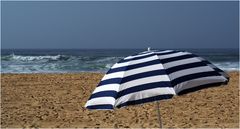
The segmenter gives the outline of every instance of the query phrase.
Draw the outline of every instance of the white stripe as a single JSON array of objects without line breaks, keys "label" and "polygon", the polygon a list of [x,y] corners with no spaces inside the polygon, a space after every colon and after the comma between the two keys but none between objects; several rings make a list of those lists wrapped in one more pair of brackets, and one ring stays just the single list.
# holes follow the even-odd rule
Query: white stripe
[{"label": "white stripe", "polygon": [[118,91],[120,84],[106,84],[108,85],[104,85],[96,87],[96,88],[93,92],[92,94],[103,91],[108,91],[113,90],[114,91]]},{"label": "white stripe", "polygon": [[[220,74],[226,78],[229,78],[229,75],[227,73],[223,72],[219,72]],[[219,68],[212,64],[206,64],[209,66],[213,68],[213,69],[216,68],[214,69],[219,69]],[[221,70],[221,69],[220,68],[220,70]]]},{"label": "white stripe", "polygon": [[208,66],[201,66],[203,67],[198,67],[186,69],[174,72],[174,73],[169,74],[170,79],[173,80],[180,77],[191,74],[203,72],[213,71],[215,70]]},{"label": "white stripe", "polygon": [[145,63],[146,62],[155,60],[159,59],[157,55],[154,55],[146,58],[135,60],[130,61],[130,66],[133,65],[141,63]]},{"label": "white stripe", "polygon": [[201,85],[212,83],[223,82],[227,80],[224,77],[220,76],[212,76],[210,77],[204,77],[191,80],[183,82],[174,86],[174,88],[177,94],[182,91],[186,89],[197,87]]},{"label": "white stripe", "polygon": [[138,68],[126,71],[125,70],[124,77],[126,77],[132,75],[134,75],[140,73],[151,71],[155,70],[159,70],[164,69],[162,64],[154,64],[156,65],[152,65]]},{"label": "white stripe", "polygon": [[196,57],[199,59],[203,61],[207,60],[201,57]]},{"label": "white stripe", "polygon": [[128,88],[144,84],[146,84],[154,82],[166,81],[170,81],[169,77],[166,75],[157,75],[159,76],[154,76],[142,78],[131,81],[121,84],[119,91],[121,91]]},{"label": "white stripe", "polygon": [[138,68],[124,71],[122,71],[114,73],[107,74],[103,77],[102,81],[108,79],[118,77],[123,78],[123,76],[125,77],[133,75],[140,73],[151,71],[164,69],[163,65],[161,64],[154,64],[156,65],[152,65]]},{"label": "white stripe", "polygon": [[85,105],[85,107],[90,106],[96,105],[109,104],[114,105],[115,101],[115,98],[111,97],[101,97],[97,98],[94,98],[90,100],[89,99]]},{"label": "white stripe", "polygon": [[[129,65],[129,64],[131,61],[131,66],[132,65],[140,63],[142,63],[154,60],[155,59],[160,59],[158,57],[154,57],[157,55],[153,55],[153,56],[141,59],[130,61],[130,62],[116,63],[116,64],[111,67],[113,68],[124,67]],[[134,56],[129,56],[123,59],[127,59],[134,58],[140,56],[150,55],[149,54],[149,53],[145,53],[147,54],[143,54]],[[150,54],[156,53],[157,54],[171,52],[174,50],[164,50],[166,51],[154,52],[150,52]]]},{"label": "white stripe", "polygon": [[[218,68],[216,66],[211,63],[209,64],[208,62],[207,65],[213,68]],[[203,61],[207,61],[207,60],[201,57],[196,57],[200,60]]]},{"label": "white stripe", "polygon": [[132,58],[132,56],[128,56],[124,58],[123,59],[123,60]]},{"label": "white stripe", "polygon": [[119,63],[113,66],[112,68],[116,68],[121,67],[128,66],[132,65],[146,62],[158,59],[160,59],[155,55],[145,58],[136,60],[134,60],[127,62]]},{"label": "white stripe", "polygon": [[122,72],[117,72],[108,74],[104,74],[106,75],[102,78],[102,81],[105,80],[113,78],[122,78],[125,72],[126,71],[120,71]]},{"label": "white stripe", "polygon": [[175,50],[166,50],[162,51],[154,52],[157,54],[161,54],[171,52]]},{"label": "white stripe", "polygon": [[151,97],[155,96],[162,95],[170,94],[175,95],[175,92],[173,88],[167,87],[158,87],[160,88],[155,88],[141,91],[132,93],[130,94],[128,94],[117,99],[115,105],[116,106],[117,106],[128,101],[138,100]]},{"label": "white stripe", "polygon": [[114,68],[123,67],[129,65],[129,62],[125,62],[123,63],[118,63],[114,64],[111,68],[113,69]]},{"label": "white stripe", "polygon": [[122,63],[117,63],[111,67],[112,69],[115,68],[128,66],[129,62],[124,62]]},{"label": "white stripe", "polygon": [[164,68],[166,69],[181,65],[192,63],[201,62],[200,60],[194,57],[192,58],[179,60],[170,62],[163,64]]},{"label": "white stripe", "polygon": [[151,52],[149,53],[144,54],[140,54],[133,56],[129,56],[123,59],[132,59],[138,57],[140,57],[152,54],[155,52]]},{"label": "white stripe", "polygon": [[161,59],[165,59],[175,57],[186,55],[190,55],[192,53],[184,52],[178,52],[176,53],[164,55],[159,55],[160,60]]}]

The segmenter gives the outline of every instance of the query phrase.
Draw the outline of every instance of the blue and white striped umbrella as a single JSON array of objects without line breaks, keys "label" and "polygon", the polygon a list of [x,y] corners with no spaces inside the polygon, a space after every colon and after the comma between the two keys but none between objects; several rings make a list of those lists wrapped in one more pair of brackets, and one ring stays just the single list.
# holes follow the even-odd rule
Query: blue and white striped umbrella
[{"label": "blue and white striped umbrella", "polygon": [[211,86],[221,85],[228,82],[229,78],[227,74],[206,60],[194,54],[184,51],[167,50],[163,51],[148,51],[124,58],[117,63],[113,65],[103,78],[99,84],[93,92],[86,104],[85,107],[89,109],[102,109],[104,110],[118,108],[130,105],[140,104],[164,99],[168,99],[174,96],[190,92]]}]

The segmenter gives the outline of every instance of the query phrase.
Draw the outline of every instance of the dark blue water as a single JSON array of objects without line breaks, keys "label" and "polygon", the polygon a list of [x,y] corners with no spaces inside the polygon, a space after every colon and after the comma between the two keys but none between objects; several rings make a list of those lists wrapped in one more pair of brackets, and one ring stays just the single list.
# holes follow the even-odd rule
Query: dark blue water
[{"label": "dark blue water", "polygon": [[[78,72],[106,72],[113,64],[117,62],[121,59],[127,56],[132,55],[146,50],[141,49],[64,49],[46,49],[42,50],[36,49],[19,49],[15,50],[11,49],[1,49],[1,72],[4,73],[62,73],[71,72],[69,73]],[[185,49],[183,50],[188,51],[198,55],[208,60],[220,68],[224,70],[230,71],[235,70],[239,70],[239,54],[238,49]]]}]

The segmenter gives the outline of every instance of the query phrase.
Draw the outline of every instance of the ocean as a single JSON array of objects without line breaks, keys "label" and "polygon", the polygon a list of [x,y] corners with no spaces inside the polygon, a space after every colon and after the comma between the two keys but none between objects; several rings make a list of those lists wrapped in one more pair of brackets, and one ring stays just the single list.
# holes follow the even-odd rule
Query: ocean
[{"label": "ocean", "polygon": [[[117,62],[121,59],[127,56],[132,55],[144,51],[146,51],[142,49],[1,49],[1,73],[66,73],[89,72],[106,72],[113,64]],[[215,65],[221,69],[227,71],[239,71],[239,54],[238,49],[181,49],[183,50],[191,52],[200,56],[208,60]]]}]

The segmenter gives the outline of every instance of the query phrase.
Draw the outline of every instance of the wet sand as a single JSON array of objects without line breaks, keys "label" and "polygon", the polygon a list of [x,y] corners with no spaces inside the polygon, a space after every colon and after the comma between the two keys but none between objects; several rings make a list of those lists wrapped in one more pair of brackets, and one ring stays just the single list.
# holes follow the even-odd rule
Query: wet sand
[{"label": "wet sand", "polygon": [[[62,127],[60,128],[83,127],[106,127],[110,128],[123,127],[127,128],[150,127],[158,127],[158,120],[156,108],[156,103],[150,103],[118,109],[111,111],[90,111],[84,108],[84,105],[94,89],[103,76],[103,74],[97,73],[80,73],[76,74],[1,74],[1,128],[10,127],[41,127],[45,128],[50,127]],[[177,96],[169,100],[160,101],[162,119],[163,123],[163,127],[168,128],[172,127],[189,128],[214,128],[218,127],[223,128],[239,128],[239,72],[230,72],[231,79],[228,85],[200,90],[196,92],[181,96]]]}]

